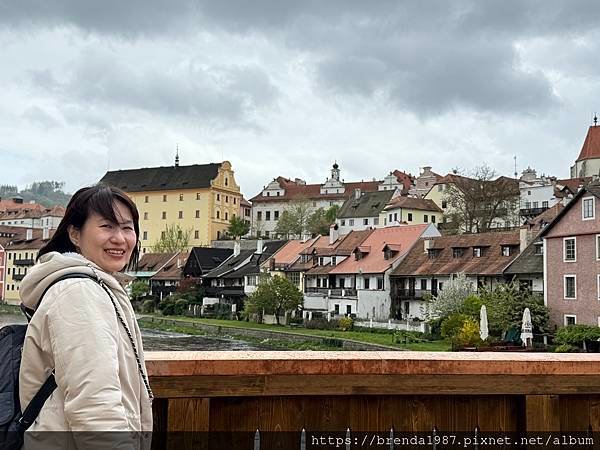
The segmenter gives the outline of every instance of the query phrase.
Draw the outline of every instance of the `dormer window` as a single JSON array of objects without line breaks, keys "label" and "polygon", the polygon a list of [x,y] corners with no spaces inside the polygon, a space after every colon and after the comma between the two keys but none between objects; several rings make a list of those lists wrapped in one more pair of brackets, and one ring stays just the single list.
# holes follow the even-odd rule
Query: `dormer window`
[{"label": "dormer window", "polygon": [[482,248],[480,247],[474,247],[473,250],[473,257],[474,257],[478,258],[482,256]]},{"label": "dormer window", "polygon": [[331,265],[335,266],[337,262],[336,259],[336,258],[334,255],[331,259]]},{"label": "dormer window", "polygon": [[363,258],[363,254],[359,251],[356,251],[355,254],[355,260],[357,261],[362,259]]},{"label": "dormer window", "polygon": [[453,251],[453,258],[458,258],[462,257],[464,253],[464,249],[462,248],[454,248]]},{"label": "dormer window", "polygon": [[438,257],[439,256],[440,250],[438,249],[428,249],[428,258],[430,259],[434,259]]},{"label": "dormer window", "polygon": [[503,245],[502,244],[501,249],[502,256],[510,256],[511,254],[511,247],[507,245]]}]

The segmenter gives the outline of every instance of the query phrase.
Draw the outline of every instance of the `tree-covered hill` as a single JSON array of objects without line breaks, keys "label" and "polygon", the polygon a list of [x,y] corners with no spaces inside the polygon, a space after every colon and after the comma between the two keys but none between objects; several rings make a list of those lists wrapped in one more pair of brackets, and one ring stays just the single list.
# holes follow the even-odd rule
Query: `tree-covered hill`
[{"label": "tree-covered hill", "polygon": [[35,182],[28,186],[23,190],[19,192],[17,186],[5,185],[0,185],[0,198],[6,199],[11,198],[17,195],[23,198],[24,202],[34,201],[44,206],[49,207],[56,205],[61,205],[66,206],[71,196],[63,191],[64,187],[64,182],[52,181]]}]

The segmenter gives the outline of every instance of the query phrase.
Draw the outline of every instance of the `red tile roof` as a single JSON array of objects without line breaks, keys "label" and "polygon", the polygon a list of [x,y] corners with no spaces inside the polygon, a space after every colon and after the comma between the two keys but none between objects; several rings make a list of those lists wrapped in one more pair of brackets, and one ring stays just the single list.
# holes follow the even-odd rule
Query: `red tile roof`
[{"label": "red tile roof", "polygon": [[[477,186],[480,181],[476,179],[454,174],[448,174],[440,179],[433,185],[442,184],[453,184],[461,190],[472,189]],[[501,176],[493,180],[487,182],[491,183],[501,190],[510,192],[516,196],[520,195],[519,186],[519,181],[520,180],[503,176]]]},{"label": "red tile roof", "polygon": [[270,258],[261,265],[267,267],[271,264],[270,260],[274,259],[276,265],[288,265],[294,263],[298,259],[301,252],[314,244],[320,237],[315,237],[315,238],[304,240],[297,239],[289,241],[282,247]]},{"label": "red tile roof", "polygon": [[[367,248],[371,248],[362,258],[357,261],[353,255],[343,261],[333,269],[330,273],[344,274],[353,273],[384,273],[399,258],[405,255],[418,240],[424,231],[428,228],[428,224],[422,224],[418,225],[403,225],[391,227],[375,229],[361,244],[358,248],[361,252]],[[396,252],[390,259],[385,260],[383,250],[386,245]]]},{"label": "red tile roof", "polygon": [[[458,273],[464,273],[468,275],[500,275],[505,267],[516,258],[519,253],[519,230],[511,231],[456,235],[421,239],[392,273],[393,276],[417,276],[448,275]],[[430,241],[431,247],[440,251],[437,256],[430,258],[425,248],[425,241]],[[502,256],[502,245],[511,245],[511,256]],[[482,257],[474,257],[472,247],[482,247]],[[454,258],[454,249],[464,249],[462,256]]]},{"label": "red tile roof", "polygon": [[410,174],[406,174],[405,172],[398,170],[394,170],[393,175],[397,178],[398,182],[402,184],[403,188],[401,190],[402,194],[406,194],[415,183],[415,177]]},{"label": "red tile roof", "polygon": [[353,195],[355,189],[360,189],[364,192],[378,191],[379,181],[363,182],[358,182],[344,183],[345,192],[337,194],[320,194],[321,184],[299,184],[293,181],[283,177],[278,177],[277,180],[281,186],[285,191],[284,195],[280,196],[271,196],[267,197],[263,196],[261,192],[250,200],[253,204],[257,202],[274,202],[298,199],[325,200],[345,199]]},{"label": "red tile roof", "polygon": [[600,158],[600,126],[590,126],[581,150],[579,155],[576,161]]},{"label": "red tile roof", "polygon": [[172,259],[153,276],[152,275],[152,280],[180,280],[183,276],[183,270],[186,264],[189,254],[188,252],[181,252]]}]

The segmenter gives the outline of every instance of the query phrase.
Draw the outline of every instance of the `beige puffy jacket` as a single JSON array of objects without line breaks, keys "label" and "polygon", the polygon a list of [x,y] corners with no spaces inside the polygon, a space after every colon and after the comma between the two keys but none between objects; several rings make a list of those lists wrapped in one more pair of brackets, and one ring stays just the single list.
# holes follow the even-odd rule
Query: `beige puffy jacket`
[{"label": "beige puffy jacket", "polygon": [[[21,405],[24,409],[54,368],[57,387],[26,434],[26,442],[41,431],[69,431],[86,433],[52,433],[52,435],[70,435],[68,448],[102,448],[98,435],[89,432],[122,431],[152,431],[151,400],[140,374],[131,342],[116,315],[113,305],[104,289],[95,281],[88,279],[68,279],[55,284],[47,292],[29,324],[25,340],[19,380]],[[29,308],[34,309],[47,286],[58,277],[70,273],[98,274],[110,290],[135,342],[145,371],[141,335],[127,294],[113,276],[105,272],[78,254],[53,252],[42,256],[22,281],[20,289],[21,300]],[[118,445],[106,443],[111,448],[134,448],[139,447],[125,440]],[[122,435],[133,433],[116,433]]]}]

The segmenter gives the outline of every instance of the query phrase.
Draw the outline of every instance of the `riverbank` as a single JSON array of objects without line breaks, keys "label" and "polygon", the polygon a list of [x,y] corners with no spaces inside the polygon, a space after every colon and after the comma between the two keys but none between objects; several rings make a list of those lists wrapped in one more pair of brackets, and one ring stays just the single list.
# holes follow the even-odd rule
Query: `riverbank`
[{"label": "riverbank", "polygon": [[194,318],[180,316],[172,317],[166,317],[155,315],[146,315],[139,318],[140,327],[170,331],[177,331],[191,334],[193,333],[219,337],[224,336],[256,343],[266,344],[280,349],[301,350],[383,350],[450,351],[450,345],[444,341],[438,341],[402,344],[393,342],[392,333],[364,331],[319,330],[315,329],[293,328],[288,326],[260,324],[251,322]]}]

